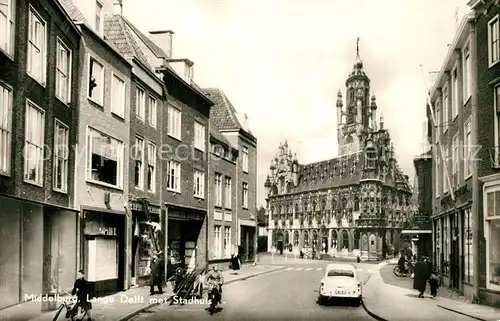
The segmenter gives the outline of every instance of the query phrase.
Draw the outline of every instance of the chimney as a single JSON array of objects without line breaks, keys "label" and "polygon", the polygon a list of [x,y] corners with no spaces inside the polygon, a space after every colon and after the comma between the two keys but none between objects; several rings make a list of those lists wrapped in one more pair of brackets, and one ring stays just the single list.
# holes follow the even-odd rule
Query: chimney
[{"label": "chimney", "polygon": [[123,15],[123,5],[122,0],[115,0],[113,1],[113,5],[114,13],[116,14]]},{"label": "chimney", "polygon": [[160,30],[158,31],[149,31],[150,37],[154,43],[160,47],[165,53],[167,57],[161,57],[159,58],[172,59],[172,50],[173,36],[174,32],[170,30]]}]

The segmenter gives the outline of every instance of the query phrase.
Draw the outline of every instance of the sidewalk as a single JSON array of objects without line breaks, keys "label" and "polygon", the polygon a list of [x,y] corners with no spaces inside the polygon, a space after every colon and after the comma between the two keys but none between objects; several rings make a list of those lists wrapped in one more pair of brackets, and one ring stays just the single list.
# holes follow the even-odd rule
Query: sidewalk
[{"label": "sidewalk", "polygon": [[[164,294],[151,296],[149,293],[149,287],[142,287],[134,288],[101,298],[96,302],[92,302],[92,320],[121,321],[127,320],[141,312],[166,301],[173,295],[170,283],[164,290]],[[56,311],[41,313],[41,303],[37,302],[28,302],[5,309],[0,310],[0,320],[7,320],[26,321],[30,320],[37,321],[51,321],[55,315]],[[225,284],[248,279],[260,275],[284,269],[286,267],[278,266],[259,265],[255,266],[249,265],[244,265],[237,275],[231,273],[231,271],[224,269],[223,273]]]},{"label": "sidewalk", "polygon": [[485,306],[468,304],[462,302],[441,297],[432,300],[427,294],[425,299],[420,299],[416,290],[404,288],[384,283],[384,282],[379,272],[371,275],[363,290],[363,305],[369,314],[379,320],[461,320],[470,320],[469,316],[478,320],[495,321],[500,319],[500,310]]}]

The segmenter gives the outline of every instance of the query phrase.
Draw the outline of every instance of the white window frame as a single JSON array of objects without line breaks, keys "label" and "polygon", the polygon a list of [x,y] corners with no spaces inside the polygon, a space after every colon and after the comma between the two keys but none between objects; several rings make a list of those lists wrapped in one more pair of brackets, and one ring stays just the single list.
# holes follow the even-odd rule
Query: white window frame
[{"label": "white window frame", "polygon": [[440,100],[437,100],[435,104],[436,106],[436,120],[435,118],[436,123],[434,124],[435,128],[435,141],[438,142],[440,141],[441,127],[441,104]]},{"label": "white window frame", "polygon": [[146,98],[146,92],[142,87],[138,86],[136,86],[136,108],[135,112],[136,114],[136,118],[140,119],[142,121],[146,120],[145,119]]},{"label": "white window frame", "polygon": [[463,79],[463,105],[465,105],[468,101],[472,94],[471,93],[472,84],[471,71],[471,66],[470,45],[470,41],[468,41],[467,44],[463,50],[462,57],[463,55],[463,73],[462,71]]},{"label": "white window frame", "polygon": [[497,89],[500,97],[500,83],[498,83],[493,86],[493,98],[494,104],[493,108],[494,126],[494,154],[494,163],[493,167],[498,169],[500,166],[500,132],[499,128],[500,124],[500,102],[497,101]]},{"label": "white window frame", "polygon": [[[69,165],[69,150],[70,152],[69,143],[69,127],[61,121],[55,118],[54,123],[54,144],[53,151],[54,149],[53,162],[53,190],[59,192],[63,193],[67,193],[68,189]],[[58,170],[61,170],[61,187],[57,187],[57,178]],[[59,132],[59,128],[64,129],[64,133],[63,142],[60,141]],[[63,164],[61,168],[59,168],[58,163],[59,159]],[[62,155],[59,154],[62,152]]]},{"label": "white window frame", "polygon": [[[167,163],[167,180],[166,189],[169,191],[179,193],[181,192],[181,163],[177,161],[173,160],[168,160]],[[173,170],[173,175],[172,173]]]},{"label": "white window frame", "polygon": [[[95,7],[94,27],[96,32],[99,36],[102,36],[103,35],[104,23],[104,13],[103,15],[104,10],[104,6],[102,2],[98,0],[96,0]],[[97,24],[98,8],[99,6],[99,27]]]},{"label": "white window frame", "polygon": [[[94,103],[100,106],[104,106],[104,99],[105,69],[104,64],[93,56],[89,55],[88,60],[88,73],[86,81],[87,81],[87,98]],[[89,95],[90,91],[90,82],[92,73],[91,66],[92,62],[97,65],[101,66],[100,75],[99,74],[100,79],[100,83],[96,81],[98,92],[97,90],[95,98]],[[95,88],[92,89],[95,90]]]},{"label": "white window frame", "polygon": [[194,123],[194,135],[193,144],[195,148],[203,152],[205,152],[205,133],[206,129],[204,125],[196,121]]},{"label": "white window frame", "polygon": [[[123,189],[124,169],[125,156],[124,153],[124,145],[122,141],[102,131],[90,126],[87,126],[86,135],[87,146],[86,147],[86,181],[95,184],[110,187],[117,189]],[[116,176],[117,184],[115,185],[108,183],[99,181],[92,178],[92,145],[91,132],[93,131],[107,137],[111,140],[114,140],[117,144],[117,171]]]},{"label": "white window frame", "polygon": [[244,173],[248,173],[249,161],[249,148],[246,146],[242,146],[242,170]]},{"label": "white window frame", "polygon": [[182,112],[177,108],[169,104],[168,109],[168,117],[167,132],[168,136],[169,136],[178,140],[181,141],[182,116]]},{"label": "white window frame", "polygon": [[248,209],[248,184],[247,182],[243,182],[242,185],[242,208],[247,209]]},{"label": "white window frame", "polygon": [[[496,64],[500,61],[500,25],[499,14],[497,14],[488,21],[488,65],[490,68]],[[493,49],[496,49],[496,55],[493,54]],[[495,30],[495,34],[491,32]],[[496,48],[492,47],[495,46]]]},{"label": "white window frame", "polygon": [[[44,142],[45,128],[45,111],[40,107],[30,100],[28,99],[26,100],[25,117],[25,128],[24,151],[24,182],[38,186],[43,186],[44,168]],[[29,179],[28,156],[28,151],[27,144],[34,145],[37,149],[39,159],[37,161],[38,164],[36,170],[35,179]],[[33,134],[37,137],[41,139],[41,142],[35,142],[28,139],[28,131],[37,128],[28,117],[30,109],[32,109],[36,112],[38,112],[41,117],[39,127],[40,132]]]},{"label": "white window frame", "polygon": [[[115,115],[125,120],[126,106],[126,87],[125,80],[114,72],[112,72],[111,75],[111,112]],[[119,85],[118,92],[115,92],[115,85],[117,81]],[[118,96],[118,100],[116,99]]]},{"label": "white window frame", "polygon": [[484,221],[484,235],[486,243],[486,288],[491,290],[500,291],[500,285],[490,284],[490,278],[491,275],[490,270],[490,234],[490,222],[494,220],[500,220],[500,215],[492,216],[488,216],[488,207],[487,198],[489,193],[500,192],[500,181],[499,180],[491,182],[486,182],[483,186],[483,205],[484,213],[483,217]]},{"label": "white window frame", "polygon": [[233,196],[232,189],[232,178],[228,176],[225,176],[224,182],[225,192],[225,196],[224,205],[226,209],[231,209],[232,207],[232,194]]},{"label": "white window frame", "polygon": [[230,258],[232,253],[231,254],[232,246],[231,238],[232,234],[231,231],[231,227],[227,226],[224,226],[224,241],[223,239],[224,244],[223,249],[225,258]]},{"label": "white window frame", "polygon": [[7,5],[7,9],[5,13],[0,12],[0,32],[4,32],[0,36],[0,51],[4,52],[9,58],[14,59],[15,38],[16,10],[16,0],[6,0]]},{"label": "white window frame", "polygon": [[222,258],[222,226],[220,225],[215,225],[214,228],[214,249],[214,257],[215,259],[219,259]]},{"label": "white window frame", "polygon": [[[57,37],[57,42],[56,75],[56,97],[62,102],[66,104],[70,103],[71,99],[72,64],[72,51],[64,42],[61,38]],[[66,70],[63,70],[65,66],[60,65],[64,62],[60,58],[64,50],[67,62]],[[65,83],[66,88],[60,86]]]},{"label": "white window frame", "polygon": [[453,148],[452,153],[452,174],[453,178],[452,185],[453,186],[455,187],[459,185],[460,177],[460,140],[459,133],[456,133],[453,138],[452,143]]},{"label": "white window frame", "polygon": [[447,193],[449,189],[448,183],[447,176],[449,161],[449,155],[448,146],[443,146],[443,154],[444,152],[443,163],[442,175],[443,183],[443,195]]},{"label": "white window frame", "polygon": [[456,67],[452,70],[451,74],[452,90],[452,121],[454,121],[458,116],[459,110],[458,105],[459,107],[459,92],[458,94],[459,88],[459,80],[458,67]]},{"label": "white window frame", "polygon": [[470,116],[464,123],[464,157],[464,179],[467,179],[472,176],[472,162],[474,161],[471,157],[471,126],[472,116]]},{"label": "white window frame", "polygon": [[12,129],[13,107],[13,88],[9,85],[0,81],[0,175],[9,176],[11,175],[12,139]]},{"label": "white window frame", "polygon": [[[135,189],[143,190],[144,186],[144,179],[145,151],[146,153],[145,146],[145,141],[144,137],[137,135],[136,134],[134,141],[134,148],[135,152],[134,157],[134,185]],[[135,179],[135,175],[136,161],[140,161],[140,165],[138,181],[136,185]],[[141,153],[139,159],[137,153],[139,152]]]},{"label": "white window frame", "polygon": [[194,197],[199,198],[204,198],[204,183],[205,173],[201,171],[197,170],[194,170],[193,177],[193,193]]},{"label": "white window frame", "polygon": [[[28,31],[27,56],[27,60],[26,71],[29,76],[36,81],[41,85],[45,87],[46,83],[47,67],[47,42],[48,40],[47,23],[42,17],[34,8],[33,6],[29,5]],[[39,36],[43,38],[40,40],[40,44],[35,44],[32,37],[31,32],[33,29],[33,23],[35,23],[34,19],[43,26],[43,30]],[[40,53],[39,61],[36,61],[32,56],[33,52],[33,48],[36,48]],[[40,64],[38,75],[33,68],[34,68],[33,64],[37,62]]]},{"label": "white window frame", "polygon": [[[152,142],[148,142],[147,147],[147,160],[146,162],[148,175],[149,177],[149,168],[152,167],[151,182],[151,186],[147,186],[147,190],[151,193],[155,193],[156,191],[156,181],[157,165],[156,167],[157,151],[156,145]],[[146,181],[146,185],[148,185],[147,180]]]},{"label": "white window frame", "polygon": [[440,179],[442,176],[441,171],[440,173],[441,165],[440,167],[441,161],[442,160],[438,157],[435,161],[435,167],[436,171],[435,180],[436,198],[439,198],[441,194],[441,190]]},{"label": "white window frame", "polygon": [[218,207],[222,207],[222,198],[223,200],[222,193],[222,174],[216,172],[214,175],[214,182],[215,196],[214,205]]},{"label": "white window frame", "polygon": [[148,122],[151,127],[156,128],[157,126],[157,99],[151,95],[149,95],[148,100]]},{"label": "white window frame", "polygon": [[443,112],[443,120],[442,124],[443,128],[443,133],[446,133],[448,129],[449,125],[449,99],[450,99],[449,95],[449,91],[447,87],[443,89],[443,102],[442,106]]}]

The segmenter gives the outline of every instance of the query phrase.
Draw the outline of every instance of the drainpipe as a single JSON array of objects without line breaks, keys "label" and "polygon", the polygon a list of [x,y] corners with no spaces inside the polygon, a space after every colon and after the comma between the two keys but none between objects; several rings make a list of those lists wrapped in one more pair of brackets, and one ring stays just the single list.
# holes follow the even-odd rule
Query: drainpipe
[{"label": "drainpipe", "polygon": [[[479,215],[479,209],[478,202],[480,202],[480,189],[478,177],[479,164],[477,160],[474,159],[472,163],[472,201],[471,212],[473,220],[472,224],[473,242],[473,258],[477,258],[473,262],[473,271],[474,275],[473,292],[474,300],[479,299],[479,272],[480,268],[479,257],[480,250],[479,237],[479,228],[480,224]],[[471,146],[479,146],[478,136],[477,103],[477,52],[477,44],[475,26],[474,20],[469,21],[470,31],[470,51],[471,67],[470,75],[473,80],[471,84]]]},{"label": "drainpipe", "polygon": [[208,267],[209,257],[209,230],[210,232],[209,225],[210,221],[211,223],[210,216],[212,212],[210,207],[211,203],[210,195],[211,187],[210,189],[211,178],[210,173],[211,175],[211,156],[212,158],[210,147],[210,136],[211,130],[210,116],[208,119],[208,136],[207,134],[208,139],[205,139],[205,157],[207,157],[207,176],[205,180],[206,182],[205,189],[207,192],[207,207],[205,227],[205,234],[206,232],[205,241],[205,263]]}]

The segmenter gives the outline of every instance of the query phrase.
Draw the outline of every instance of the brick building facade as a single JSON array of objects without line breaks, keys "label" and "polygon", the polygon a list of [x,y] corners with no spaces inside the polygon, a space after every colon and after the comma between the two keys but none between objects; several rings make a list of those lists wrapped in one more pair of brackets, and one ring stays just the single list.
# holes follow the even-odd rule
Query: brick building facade
[{"label": "brick building facade", "polygon": [[85,270],[87,280],[91,283],[95,295],[128,289],[130,278],[129,272],[130,258],[127,254],[130,250],[131,221],[127,213],[127,196],[129,192],[128,174],[129,170],[130,113],[131,65],[113,46],[109,41],[103,39],[103,16],[114,9],[106,3],[99,7],[93,2],[62,0],[63,5],[82,31],[83,37],[79,64],[81,68],[79,75],[82,86],[79,93],[80,111],[78,126],[78,139],[76,177],[76,197],[74,206],[81,210],[80,268]]},{"label": "brick building facade", "polygon": [[430,97],[434,110],[436,122],[432,129],[433,163],[433,175],[434,180],[433,195],[433,231],[434,239],[433,248],[435,265],[442,276],[443,285],[470,296],[472,292],[474,251],[471,236],[473,224],[472,209],[472,162],[469,156],[471,149],[472,127],[471,106],[473,99],[472,80],[476,78],[471,69],[472,60],[471,51],[471,24],[474,16],[466,15],[462,20],[458,28],[438,76],[430,92]]},{"label": "brick building facade", "polygon": [[79,109],[78,92],[72,89],[79,87],[80,38],[81,34],[57,2],[49,0],[33,1],[8,0],[0,8],[0,130],[0,242],[4,245],[0,250],[1,267],[0,308],[24,302],[26,294],[39,293],[49,294],[71,286],[76,275],[77,265],[77,212],[70,207],[74,197],[74,173],[76,133],[76,121]]},{"label": "brick building facade", "polygon": [[475,13],[475,32],[477,47],[477,58],[475,62],[477,69],[477,119],[480,124],[477,128],[478,143],[481,147],[477,155],[479,184],[478,194],[478,222],[477,226],[478,238],[477,250],[478,254],[478,271],[474,274],[477,290],[476,294],[480,301],[491,305],[500,306],[500,213],[495,205],[500,205],[500,197],[498,197],[500,188],[500,168],[499,164],[500,136],[499,128],[500,76],[499,38],[500,28],[499,16],[500,12],[498,1],[470,1],[469,5]]},{"label": "brick building facade", "polygon": [[238,246],[238,252],[242,261],[250,261],[255,259],[257,244],[257,185],[256,181],[257,173],[257,139],[251,132],[248,123],[248,119],[246,114],[238,113],[236,109],[222,90],[215,88],[207,88],[203,90],[209,98],[215,103],[211,112],[211,121],[230,144],[231,148],[236,150],[238,156],[235,160],[236,170],[234,179],[235,191],[234,207],[235,211],[234,220],[236,221],[235,230],[230,232],[236,236],[236,243],[232,243]]}]

